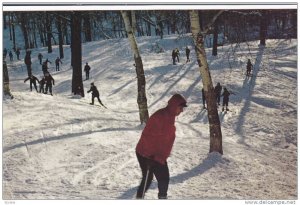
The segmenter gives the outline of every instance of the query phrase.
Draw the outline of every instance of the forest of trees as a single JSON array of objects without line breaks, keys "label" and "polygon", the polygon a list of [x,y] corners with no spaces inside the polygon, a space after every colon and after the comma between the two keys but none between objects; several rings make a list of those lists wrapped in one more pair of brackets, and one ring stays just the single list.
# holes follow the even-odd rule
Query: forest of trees
[{"label": "forest of trees", "polygon": [[[63,45],[71,45],[71,65],[73,69],[72,84],[72,93],[84,96],[82,77],[82,48],[81,43],[103,39],[120,38],[128,38],[132,49],[136,69],[138,89],[137,94],[137,101],[139,109],[141,123],[146,123],[149,117],[146,94],[145,90],[146,80],[144,74],[142,58],[139,52],[137,43],[135,39],[136,36],[151,36],[155,35],[161,38],[165,35],[174,34],[179,37],[185,34],[189,34],[194,43],[200,72],[203,82],[203,87],[206,93],[210,130],[210,152],[216,151],[222,154],[222,135],[212,80],[210,75],[209,68],[206,58],[204,40],[207,35],[213,35],[212,50],[212,55],[217,55],[217,49],[220,43],[218,40],[218,35],[222,35],[226,39],[226,43],[237,43],[255,40],[260,40],[260,45],[265,45],[267,39],[276,38],[280,39],[285,38],[297,38],[297,10],[208,10],[178,11],[172,10],[168,11],[78,11],[56,12],[52,11],[34,12],[3,12],[3,23],[4,29],[9,29],[10,39],[13,43],[13,49],[31,49],[41,47],[48,47],[48,53],[52,53],[52,45],[59,45],[59,50],[60,58],[64,58]],[[24,45],[16,45],[16,41],[15,32],[16,26],[19,26],[23,34],[24,40]]]},{"label": "forest of trees", "polygon": [[[207,34],[221,33],[226,37],[228,42],[242,42],[250,40],[259,39],[261,23],[261,18],[265,19],[265,25],[267,28],[266,38],[296,38],[297,34],[297,10],[225,10],[209,28],[203,28],[218,11],[213,10],[198,11],[200,22],[200,26],[202,30],[207,30]],[[71,20],[74,12],[70,11],[44,11],[36,12],[32,11],[28,12],[3,12],[3,25],[4,29],[9,29],[10,35],[10,40],[13,41],[13,50],[18,46],[22,49],[35,48],[42,46],[48,46],[48,52],[51,53],[51,45],[71,45]],[[136,11],[129,17],[131,21],[136,22],[133,26],[135,36],[147,36],[160,35],[163,39],[163,35],[176,34],[180,35],[188,33],[191,33],[191,28],[189,16],[189,12],[183,10],[145,11]],[[77,11],[80,15],[82,42],[88,42],[102,39],[119,38],[127,37],[124,22],[120,11]],[[24,38],[24,45],[16,45],[15,27],[19,25],[22,30]],[[63,57],[62,50],[59,56]]]}]

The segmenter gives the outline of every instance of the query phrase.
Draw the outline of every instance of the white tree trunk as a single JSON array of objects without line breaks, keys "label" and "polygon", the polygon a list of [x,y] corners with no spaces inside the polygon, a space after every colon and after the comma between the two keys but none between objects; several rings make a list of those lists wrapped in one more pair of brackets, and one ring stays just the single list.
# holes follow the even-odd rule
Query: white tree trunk
[{"label": "white tree trunk", "polygon": [[125,24],[125,27],[128,37],[132,51],[133,51],[136,69],[137,77],[138,83],[137,81],[138,87],[138,94],[137,101],[139,108],[140,121],[142,125],[142,123],[146,123],[149,118],[147,102],[146,93],[145,89],[146,85],[145,77],[144,72],[142,60],[140,55],[135,37],[131,27],[130,22],[127,11],[121,11],[122,16]]},{"label": "white tree trunk", "polygon": [[208,64],[204,47],[204,37],[201,33],[198,11],[192,10],[194,11],[190,11],[191,28],[194,41],[197,58],[198,63],[203,83],[203,87],[205,92],[207,104],[210,133],[210,148],[209,152],[218,152],[223,154],[222,143],[222,135],[220,122],[217,109],[216,98]]},{"label": "white tree trunk", "polygon": [[134,34],[136,33],[136,18],[135,11],[131,11],[132,26],[133,35]]}]

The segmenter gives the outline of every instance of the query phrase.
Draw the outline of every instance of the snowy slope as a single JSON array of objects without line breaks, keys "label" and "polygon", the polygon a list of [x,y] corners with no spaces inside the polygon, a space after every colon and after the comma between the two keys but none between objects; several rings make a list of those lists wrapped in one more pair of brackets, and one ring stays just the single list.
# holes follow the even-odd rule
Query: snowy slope
[{"label": "snowy slope", "polygon": [[[276,199],[293,200],[297,199],[297,40],[267,40],[267,47],[259,47],[257,41],[246,44],[230,45],[219,48],[217,57],[211,56],[211,50],[206,50],[214,84],[219,82],[237,95],[230,96],[229,112],[225,115],[220,112],[222,127],[224,156],[214,153],[208,154],[209,144],[209,126],[206,111],[202,110],[201,88],[202,84],[193,49],[190,63],[184,65],[185,59],[184,48],[191,45],[187,38],[178,39],[174,36],[166,36],[163,40],[153,37],[142,37],[137,39],[142,55],[146,77],[148,105],[150,114],[165,106],[171,95],[177,92],[186,97],[189,106],[176,120],[177,136],[169,162],[170,174],[169,199]],[[27,71],[22,61],[8,62],[11,88],[14,97],[13,101],[4,97],[3,104],[3,199],[134,199],[141,175],[135,155],[135,147],[143,128],[140,124],[136,99],[137,82],[132,54],[127,39],[108,40],[83,44],[83,64],[88,61],[91,66],[90,80],[84,81],[85,93],[93,81],[100,91],[101,100],[109,109],[89,105],[90,93],[83,98],[71,96],[70,48],[66,46],[62,67],[62,71],[56,72],[52,62],[50,71],[55,79],[54,96],[29,91],[29,82],[23,83]],[[54,47],[52,54],[48,54],[46,48],[32,50],[33,73],[41,79],[42,73],[36,54],[40,52],[52,61],[58,56],[58,48]],[[177,47],[181,50],[181,63],[175,66],[171,63],[171,50]],[[253,78],[245,78],[245,66],[249,57],[255,68]],[[146,199],[157,199],[157,184],[155,180],[146,195]],[[152,51],[152,45],[158,42],[166,52],[158,54]]]}]

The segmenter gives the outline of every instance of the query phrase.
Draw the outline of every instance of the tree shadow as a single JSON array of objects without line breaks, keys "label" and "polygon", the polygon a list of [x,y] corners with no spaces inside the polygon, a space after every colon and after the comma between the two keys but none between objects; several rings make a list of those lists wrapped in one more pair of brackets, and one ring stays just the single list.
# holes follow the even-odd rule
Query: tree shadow
[{"label": "tree shadow", "polygon": [[[170,184],[178,184],[197,176],[201,175],[207,171],[212,168],[217,164],[222,163],[222,164],[229,163],[229,160],[222,158],[222,155],[218,153],[209,153],[207,157],[203,160],[201,164],[186,172],[182,173],[170,178]],[[138,186],[131,188],[126,191],[120,196],[119,195],[118,199],[132,199],[135,195],[138,188]],[[157,182],[153,183],[152,183],[149,189],[156,189],[157,187]]]},{"label": "tree shadow", "polygon": [[81,137],[85,135],[89,135],[93,133],[102,132],[106,132],[125,131],[134,131],[138,129],[138,125],[137,127],[131,127],[117,128],[106,128],[93,131],[89,131],[74,133],[70,133],[57,136],[47,137],[40,138],[35,140],[26,142],[20,143],[7,147],[3,147],[2,153],[8,152],[8,151],[23,147],[27,146],[28,145],[34,145],[48,142],[61,140],[71,138],[77,137]]},{"label": "tree shadow", "polygon": [[[179,76],[178,79],[177,79],[169,86],[168,87],[165,91],[159,98],[150,105],[148,106],[150,107],[154,106],[156,104],[168,94],[170,90],[172,90],[173,87],[181,80],[187,75],[193,66],[193,64],[189,64],[189,68],[188,66],[184,71],[184,73]],[[171,76],[168,78],[172,78],[178,75],[182,69],[183,69],[184,65],[183,66],[179,66],[181,67]]]},{"label": "tree shadow", "polygon": [[249,86],[249,94],[242,109],[241,110],[237,123],[235,130],[241,137],[239,140],[239,143],[245,144],[245,136],[243,133],[243,125],[245,121],[245,116],[249,109],[255,85],[256,85],[256,78],[258,73],[260,69],[260,65],[262,62],[263,55],[265,48],[265,46],[260,46],[259,49],[259,51],[257,55],[254,67],[252,74],[252,77],[246,77],[244,81],[243,88],[247,83]]}]

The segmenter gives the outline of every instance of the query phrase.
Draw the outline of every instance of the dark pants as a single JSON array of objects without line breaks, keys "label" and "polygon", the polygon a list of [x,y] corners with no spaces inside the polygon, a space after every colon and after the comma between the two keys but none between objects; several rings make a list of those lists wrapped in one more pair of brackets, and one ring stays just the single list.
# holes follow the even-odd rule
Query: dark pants
[{"label": "dark pants", "polygon": [[92,103],[90,104],[94,104],[94,98],[97,98],[99,103],[103,106],[104,106],[101,101],[99,97],[100,96],[96,96],[92,95]]},{"label": "dark pants", "polygon": [[32,92],[32,84],[33,84],[36,91],[38,92],[36,83],[34,82],[30,82],[30,89]]},{"label": "dark pants", "polygon": [[47,95],[48,89],[49,87],[49,91],[52,96],[52,84],[46,84],[45,92]]},{"label": "dark pants", "polygon": [[224,105],[226,108],[226,110],[228,110],[228,106],[229,98],[223,97],[223,108],[222,108],[224,111]]},{"label": "dark pants", "polygon": [[173,65],[176,65],[175,61],[176,57],[172,57],[173,61]]},{"label": "dark pants", "polygon": [[89,78],[89,72],[86,72],[86,80],[90,79]]},{"label": "dark pants", "polygon": [[[142,171],[142,179],[138,189],[137,192],[136,198],[142,198],[143,196],[143,192],[145,184],[147,173],[148,169],[149,170],[145,192],[147,191],[150,186],[153,179],[154,174],[156,178],[158,183],[158,191],[159,189],[158,198],[161,199],[165,199],[167,198],[167,194],[169,183],[169,177],[170,179],[169,173],[169,169],[167,163],[167,162],[163,165],[159,163],[152,160],[150,160],[136,153],[139,164]],[[150,168],[148,165],[150,161],[151,163]]]},{"label": "dark pants", "polygon": [[216,94],[216,100],[218,104],[219,106],[220,104],[220,94]]},{"label": "dark pants", "polygon": [[44,84],[40,84],[39,94],[40,93],[42,93],[40,92],[44,93]]},{"label": "dark pants", "polygon": [[60,70],[59,65],[60,64],[56,64],[56,71],[59,71]]}]

